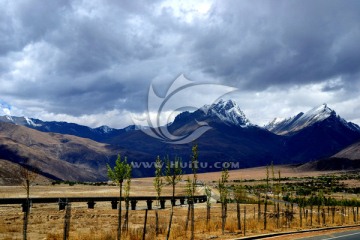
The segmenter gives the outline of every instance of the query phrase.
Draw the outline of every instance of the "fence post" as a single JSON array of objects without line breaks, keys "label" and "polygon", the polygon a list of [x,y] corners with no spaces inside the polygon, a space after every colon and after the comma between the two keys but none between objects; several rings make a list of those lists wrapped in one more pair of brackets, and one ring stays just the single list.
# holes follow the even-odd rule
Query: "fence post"
[{"label": "fence post", "polygon": [[71,211],[71,203],[67,203],[66,206],[65,216],[64,223],[64,234],[63,238],[64,240],[68,240],[69,238],[70,225]]}]

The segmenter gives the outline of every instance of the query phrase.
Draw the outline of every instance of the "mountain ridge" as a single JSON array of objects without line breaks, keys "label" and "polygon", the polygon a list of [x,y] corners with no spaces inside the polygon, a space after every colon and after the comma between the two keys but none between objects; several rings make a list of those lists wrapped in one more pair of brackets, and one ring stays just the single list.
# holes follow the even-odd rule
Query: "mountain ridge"
[{"label": "mountain ridge", "polygon": [[[89,181],[102,180],[106,179],[106,163],[113,164],[118,153],[128,157],[130,161],[141,163],[152,163],[158,155],[163,156],[178,156],[187,160],[191,154],[191,146],[196,142],[199,146],[201,159],[209,165],[199,171],[221,171],[210,167],[217,162],[236,162],[240,168],[252,167],[270,164],[271,160],[275,164],[286,164],[301,163],[330,157],[354,143],[360,140],[360,130],[358,126],[343,119],[325,105],[319,107],[305,113],[301,113],[292,118],[286,124],[302,123],[303,128],[297,126],[295,131],[290,134],[277,134],[265,128],[252,124],[234,101],[220,100],[216,103],[205,106],[193,112],[183,112],[176,116],[171,124],[166,125],[170,133],[179,136],[190,134],[199,127],[199,123],[206,124],[211,128],[193,142],[180,145],[174,145],[152,137],[143,132],[141,127],[131,125],[123,129],[115,129],[105,126],[93,129],[88,127],[76,124],[63,122],[45,122],[36,119],[9,117],[3,117],[7,123],[0,123],[0,158],[17,163],[21,160],[33,159],[33,165],[42,164],[50,169],[43,168],[44,172],[62,179],[67,177],[53,168],[66,169],[70,172],[69,179],[79,179]],[[134,170],[134,177],[149,176],[153,175],[153,169],[144,167]],[[9,123],[11,120],[19,124],[32,125],[32,128]],[[76,172],[81,172],[82,176],[76,178]],[[19,134],[10,134],[11,130]],[[62,148],[68,152],[59,152]],[[81,168],[88,169],[82,172]],[[40,143],[39,138],[43,139]]]},{"label": "mountain ridge", "polygon": [[318,123],[316,122],[321,122],[331,117],[337,117],[342,124],[352,130],[360,132],[360,127],[352,122],[348,122],[344,119],[339,116],[336,112],[327,106],[327,104],[323,104],[319,106],[314,108],[313,108],[305,113],[301,112],[294,116],[286,119],[280,120],[276,118],[268,124],[264,126],[264,128],[276,134],[281,135],[291,135],[295,134],[301,130],[312,125]]}]

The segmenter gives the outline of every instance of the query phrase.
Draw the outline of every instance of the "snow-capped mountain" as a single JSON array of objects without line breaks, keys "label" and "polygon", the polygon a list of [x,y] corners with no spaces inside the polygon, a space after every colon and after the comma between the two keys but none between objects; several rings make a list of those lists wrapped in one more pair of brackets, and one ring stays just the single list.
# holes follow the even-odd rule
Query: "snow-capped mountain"
[{"label": "snow-capped mountain", "polygon": [[13,124],[23,126],[34,129],[44,132],[52,132],[56,133],[74,135],[79,137],[88,138],[97,141],[101,141],[113,135],[119,134],[119,132],[123,132],[123,130],[116,129],[106,126],[101,126],[96,128],[92,128],[85,126],[73,123],[62,122],[50,121],[44,121],[37,119],[25,117],[19,117],[6,115],[4,116],[0,116],[0,122],[12,123]]},{"label": "snow-capped mountain", "polygon": [[[178,136],[186,136],[198,129],[200,125],[208,125],[209,129],[198,138],[192,139],[198,144],[201,151],[201,158],[210,164],[219,161],[240,163],[239,167],[263,166],[268,164],[272,161],[277,164],[301,163],[314,160],[328,158],[350,145],[360,141],[360,127],[343,119],[325,104],[306,112],[287,119],[276,119],[266,126],[266,129],[252,124],[234,101],[220,100],[213,104],[204,106],[193,112],[186,111],[179,114],[172,123],[166,126],[171,134]],[[107,155],[106,160],[92,165],[92,171],[97,172],[102,166],[104,170],[109,157],[114,160],[118,152],[134,161],[144,162],[153,161],[158,156],[165,156],[169,154],[175,154],[185,160],[189,157],[191,144],[170,144],[148,135],[140,130],[149,128],[131,125],[123,129],[116,129],[105,126],[97,128],[91,128],[77,124],[64,122],[47,122],[30,118],[5,115],[0,118],[0,122],[7,122],[13,124],[0,123],[0,138],[5,136],[4,131],[10,132],[16,128],[20,132],[28,133],[30,128],[43,132],[50,132],[76,136],[90,139],[106,144],[106,151],[99,148],[94,149],[102,154],[108,150],[114,151]],[[0,149],[0,159],[12,160],[20,152],[24,158],[29,156],[28,147],[23,151],[4,149],[4,144]],[[67,156],[73,163],[83,159],[83,153],[81,149]],[[136,169],[134,175],[139,176],[153,176],[153,169]],[[60,144],[66,144],[69,136],[56,136],[62,140]],[[203,171],[222,170],[209,167],[201,170]],[[38,132],[32,130],[33,136],[39,136]],[[11,135],[14,139],[18,136],[24,136],[24,134]],[[84,140],[77,139],[80,143]],[[114,154],[113,159],[110,154]]]},{"label": "snow-capped mountain", "polygon": [[237,126],[244,127],[252,125],[245,115],[241,110],[237,104],[237,103],[232,100],[225,101],[221,98],[218,102],[214,103],[211,105],[207,105],[203,106],[200,110],[204,112],[206,116],[211,117],[215,117],[225,123]]},{"label": "snow-capped mountain", "polygon": [[38,124],[33,121],[35,120],[27,117],[18,117],[7,115],[4,116],[0,116],[0,122],[6,122],[29,127],[38,127],[42,125],[40,124]]},{"label": "snow-capped mountain", "polygon": [[102,126],[101,126],[92,130],[96,131],[94,132],[101,132],[106,134],[111,132],[115,130],[115,129],[105,125],[104,125]]},{"label": "snow-capped mountain", "polygon": [[177,115],[172,123],[168,125],[169,130],[175,135],[183,136],[189,134],[194,131],[202,125],[206,124],[207,126],[218,128],[218,127],[243,128],[255,127],[255,125],[251,124],[239,107],[233,100],[229,100],[225,101],[221,99],[220,100],[210,105],[205,105],[197,110],[193,112],[186,111],[181,113]]},{"label": "snow-capped mountain", "polygon": [[350,129],[356,131],[360,131],[360,127],[354,123],[348,122],[336,114],[337,113],[326,105],[328,104],[323,104],[320,106],[312,109],[305,113],[300,113],[293,117],[286,119],[282,119],[276,118],[271,122],[265,126],[266,129],[274,133],[281,135],[291,135],[316,123],[318,123],[330,118],[336,121],[336,120],[340,122],[345,126]]},{"label": "snow-capped mountain", "polygon": [[134,125],[130,125],[125,128],[123,129],[127,132],[131,131],[144,130],[149,129],[149,128],[148,126]]}]

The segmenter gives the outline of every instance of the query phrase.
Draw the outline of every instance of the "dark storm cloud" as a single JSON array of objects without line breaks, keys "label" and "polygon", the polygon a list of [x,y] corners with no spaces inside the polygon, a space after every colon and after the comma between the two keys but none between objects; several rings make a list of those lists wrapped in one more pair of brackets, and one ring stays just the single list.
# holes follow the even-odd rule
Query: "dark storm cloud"
[{"label": "dark storm cloud", "polygon": [[0,97],[13,104],[18,103],[21,108],[36,106],[47,113],[75,115],[96,114],[117,109],[140,113],[145,110],[148,87],[152,81],[164,92],[174,78],[183,72],[193,80],[223,83],[248,91],[275,88],[321,83],[323,92],[345,91],[341,96],[349,95],[359,88],[360,60],[360,1],[354,1],[220,1],[208,2],[213,5],[208,12],[196,8],[198,3],[173,1],[169,3],[161,1],[61,1],[8,1],[0,2]]},{"label": "dark storm cloud", "polygon": [[[145,95],[148,82],[155,76],[155,72],[147,70],[144,62],[156,55],[158,46],[155,34],[144,18],[150,11],[144,3],[129,3],[113,6],[109,0],[108,5],[87,1],[75,1],[71,2],[59,1],[45,1],[43,6],[38,2],[25,1],[15,3],[10,1],[3,10],[7,15],[1,29],[4,43],[2,50],[2,65],[9,65],[1,73],[1,79],[3,87],[1,91],[2,95],[8,95],[26,99],[31,98],[47,103],[48,111],[76,115],[98,112],[124,106],[131,108],[140,92]],[[135,65],[145,68],[140,70]],[[20,74],[13,74],[15,70]],[[121,102],[126,104],[119,106]]]},{"label": "dark storm cloud", "polygon": [[202,33],[193,50],[198,51],[198,63],[204,70],[215,77],[220,77],[230,83],[236,82],[244,87],[256,89],[262,89],[275,85],[302,84],[320,82],[339,75],[347,76],[347,81],[358,81],[350,77],[359,72],[360,49],[358,45],[360,38],[360,1],[284,1],[260,2],[244,4],[238,4],[234,1],[223,1],[220,5],[227,5],[214,9],[211,23]]}]

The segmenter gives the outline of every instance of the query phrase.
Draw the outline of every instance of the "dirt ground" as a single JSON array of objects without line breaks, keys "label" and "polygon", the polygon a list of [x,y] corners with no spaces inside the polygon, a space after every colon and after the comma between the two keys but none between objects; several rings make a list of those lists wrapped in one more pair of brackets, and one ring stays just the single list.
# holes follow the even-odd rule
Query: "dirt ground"
[{"label": "dirt ground", "polygon": [[[66,184],[56,184],[54,185],[48,184],[46,185],[35,185],[31,187],[30,197],[81,197],[88,196],[101,197],[101,196],[112,197],[110,196],[118,197],[119,193],[119,186],[99,186],[76,184],[73,186]],[[131,185],[130,196],[155,196],[156,194],[153,185],[153,178],[145,178],[143,179],[134,179],[131,181]],[[26,197],[26,192],[22,186],[0,186],[0,198],[7,198]],[[183,195],[185,190],[185,184],[186,183],[182,182],[177,185],[176,191],[176,195]],[[171,186],[164,186],[162,195],[171,195],[172,191]]]},{"label": "dirt ground", "polygon": [[[206,203],[196,204],[195,213],[195,227],[196,239],[230,239],[244,236],[244,207],[246,207],[246,235],[254,235],[269,232],[295,230],[299,229],[299,224],[295,223],[289,228],[282,223],[280,228],[276,228],[274,219],[269,218],[267,231],[263,230],[262,220],[258,221],[256,205],[246,204],[241,206],[242,218],[242,230],[237,230],[236,204],[229,204],[227,219],[224,236],[221,232],[221,216],[220,205],[213,202],[211,208],[211,222],[206,225]],[[91,239],[104,240],[116,239],[117,219],[117,210],[111,209],[111,204],[107,202],[100,202],[95,204],[95,209],[88,209],[86,203],[72,203],[70,239],[79,240]],[[34,204],[31,210],[28,230],[30,239],[36,239],[53,240],[62,239],[65,211],[58,211],[58,204]],[[70,186],[65,184],[55,185],[48,184],[31,186],[30,197],[54,197],[119,196],[119,190],[118,186],[101,186],[79,185]],[[22,224],[23,214],[19,205],[0,205],[0,239],[8,240],[13,239],[22,239]],[[165,239],[170,212],[170,203],[166,202],[166,209],[158,211],[160,219],[160,233],[156,238],[155,231],[155,210],[149,211],[148,216],[146,239]],[[130,211],[129,231],[124,239],[141,239],[143,230],[145,210],[146,206],[145,202],[139,202],[135,211]],[[187,213],[187,205],[174,207],[174,218],[171,239],[187,239],[190,234],[185,232]],[[130,192],[130,196],[155,196],[152,177],[151,178],[133,179]],[[230,180],[239,179],[263,179],[265,175],[265,167],[242,169],[229,172]],[[275,167],[275,172],[280,168],[282,177],[318,176],[332,172],[299,172],[294,168],[287,166]],[[0,198],[25,197],[25,190],[20,186],[0,186]],[[221,173],[205,173],[198,176],[199,180],[208,183],[212,183],[221,177]],[[185,182],[183,181],[176,187],[176,195],[185,195]],[[171,188],[167,185],[163,190],[162,196],[171,194]],[[203,189],[199,187],[197,194],[204,194]],[[153,207],[157,208],[154,202]]]},{"label": "dirt ground", "polygon": [[[288,165],[282,165],[278,166],[274,166],[274,171],[277,177],[279,169],[281,173],[281,177],[299,177],[297,178],[306,177],[314,177],[329,174],[335,174],[340,172],[338,171],[302,171],[294,166]],[[240,180],[249,179],[256,179],[254,180],[264,179],[266,176],[266,167],[262,166],[264,167],[259,167],[243,169],[233,170],[229,171],[229,180],[235,180],[242,179]],[[217,181],[221,176],[221,172],[212,172],[208,173],[203,173],[199,174],[199,179],[205,181]]]}]

